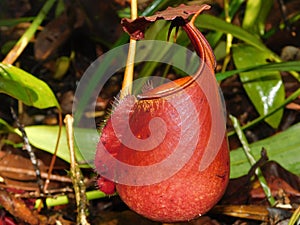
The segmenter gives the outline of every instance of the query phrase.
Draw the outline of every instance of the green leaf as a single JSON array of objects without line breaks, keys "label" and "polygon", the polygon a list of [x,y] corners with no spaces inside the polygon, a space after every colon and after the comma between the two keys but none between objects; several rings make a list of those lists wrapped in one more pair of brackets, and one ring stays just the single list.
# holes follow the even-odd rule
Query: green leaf
[{"label": "green leaf", "polygon": [[[59,128],[58,126],[36,125],[37,126],[29,126],[25,127],[26,133],[31,144],[35,147],[50,153],[54,154],[57,137]],[[77,160],[80,165],[84,167],[90,167],[86,163],[86,159],[83,155],[86,157],[88,152],[89,159],[88,160],[92,160],[94,156],[96,150],[96,146],[99,139],[99,137],[95,131],[96,130],[81,128],[76,128],[77,135],[74,141],[76,145],[76,138],[81,138],[80,142],[85,146],[85,149],[79,149],[75,145],[75,155]],[[68,147],[65,127],[64,126],[61,134],[60,141],[58,149],[57,156],[58,157],[66,161],[66,162],[70,162],[69,150]],[[79,151],[86,151],[84,154]],[[21,133],[16,130],[19,134]]]},{"label": "green leaf", "polygon": [[[267,151],[269,159],[277,162],[286,169],[295,174],[300,175],[300,153],[299,149],[300,143],[300,139],[298,134],[300,133],[300,123],[292,126],[286,130],[273,136],[267,138],[263,140],[250,144],[250,146],[253,156],[257,159],[259,159],[261,150],[264,147]],[[236,178],[247,174],[251,167],[248,160],[245,156],[244,152],[242,148],[238,148],[230,151],[231,165],[230,178]]]},{"label": "green leaf", "polygon": [[29,22],[30,22],[36,17],[20,17],[22,18],[8,19],[1,19],[0,22],[0,27],[7,26],[14,26],[20,23]]},{"label": "green leaf", "polygon": [[258,0],[254,1],[247,1],[247,4],[244,18],[242,27],[248,31],[251,32],[255,33],[259,35],[263,35],[264,33],[265,21],[273,5],[273,0]]},{"label": "green leaf", "polygon": [[1,53],[4,55],[8,54],[9,52],[14,46],[17,42],[16,40],[10,40],[8,41],[1,46]]},{"label": "green leaf", "polygon": [[0,134],[7,133],[13,133],[15,132],[13,127],[9,125],[6,121],[0,118]]},{"label": "green leaf", "polygon": [[[297,134],[300,134],[300,122],[285,131],[263,140],[262,140],[249,145],[255,158],[258,159],[260,156],[260,152],[262,147],[266,148],[270,159],[279,163],[288,170],[299,175],[300,167],[300,151],[299,153],[300,140]],[[42,125],[40,126],[29,126],[25,128],[28,137],[31,144],[38,148],[53,154],[55,146],[58,130],[58,126],[46,126]],[[247,174],[250,168],[250,165],[244,153],[242,148],[239,148],[230,152],[231,162],[231,178],[235,178]],[[80,131],[82,135],[77,135],[77,139],[81,136],[81,142],[86,141],[86,148],[80,151],[89,151],[91,156],[95,154],[96,146],[100,136],[95,135],[95,130],[89,129],[81,129]],[[67,141],[64,127],[63,130],[57,156],[65,161],[69,162],[69,151],[67,145]],[[79,162],[84,160],[81,153],[76,148],[76,158]]]},{"label": "green leaf", "polygon": [[[260,156],[261,147],[266,147],[270,160],[276,161],[288,170],[299,175],[300,167],[300,151],[299,153],[300,140],[297,134],[300,134],[300,122],[285,131],[263,140],[250,144],[253,155],[257,160]],[[58,126],[51,126],[42,125],[38,126],[29,126],[24,128],[31,144],[38,148],[48,152],[54,155],[54,151],[58,130]],[[250,168],[250,165],[244,153],[242,148],[239,148],[230,152],[231,162],[231,178],[235,178],[247,174]],[[75,139],[75,143],[77,138],[82,138],[80,142],[86,142],[86,149],[79,149],[82,151],[88,151],[91,157],[95,154],[96,146],[100,136],[95,135],[95,130],[89,129],[83,129],[77,128],[77,135]],[[69,162],[69,151],[67,145],[67,139],[64,127],[61,138],[58,150],[57,156],[65,161]],[[79,162],[84,160],[80,151],[76,149],[75,155]],[[17,129],[16,132],[20,132]]]},{"label": "green leaf", "polygon": [[200,28],[208,29],[218,31],[225,33],[229,33],[233,35],[235,37],[253,46],[262,51],[264,51],[268,52],[272,55],[272,59],[273,58],[279,59],[277,55],[269,50],[256,35],[254,35],[242,28],[232,24],[228,23],[221,19],[217,18],[217,17],[206,14],[202,14],[197,17],[197,18],[195,22],[195,25]]},{"label": "green leaf", "polygon": [[62,0],[58,0],[57,3],[55,10],[55,17],[57,17],[61,15],[66,9],[65,10],[66,6],[65,8],[65,2]]},{"label": "green leaf", "polygon": [[53,74],[53,78],[56,79],[61,79],[67,72],[70,66],[71,60],[71,58],[70,57],[62,56],[60,57],[56,60],[56,64],[55,73]]},{"label": "green leaf", "polygon": [[[244,0],[231,0],[229,4],[228,12],[229,16],[231,19],[235,16],[237,12],[240,9],[241,5],[246,1]],[[209,32],[206,36],[206,38],[210,44],[213,49],[215,48],[217,44],[220,40],[223,35],[223,32],[217,31],[213,32]],[[224,11],[217,17],[224,19],[225,15],[225,11]]]},{"label": "green leaf", "polygon": [[260,36],[264,35],[265,31],[265,28],[266,20],[268,17],[273,6],[274,1],[272,0],[262,0],[262,6],[261,6],[259,14],[257,19],[257,23],[256,25]]},{"label": "green leaf", "polygon": [[[285,94],[282,80],[279,72],[273,71],[254,71],[248,72],[240,73],[240,78],[243,84],[244,88],[253,104],[260,115],[264,115],[268,114],[271,110],[284,102]],[[233,52],[233,57],[235,65],[238,69],[247,67],[252,66],[266,64],[267,60],[271,58],[269,52],[261,51],[249,45],[244,44],[242,45],[237,45],[232,48]],[[281,120],[283,113],[283,109],[278,111],[269,117],[264,120],[273,128],[277,128]]]},{"label": "green leaf", "polygon": [[216,77],[218,81],[224,80],[225,79],[231,76],[242,72],[257,71],[300,71],[300,62],[298,61],[287,61],[289,62],[272,63],[260,65],[253,66],[242,68],[236,70],[232,70],[223,72],[216,73]]},{"label": "green leaf", "polygon": [[46,83],[23,70],[11,65],[0,63],[0,93],[4,93],[13,97],[23,102],[24,104],[38,108],[44,108],[55,107],[60,108],[59,104],[57,101],[55,96],[52,91]]}]

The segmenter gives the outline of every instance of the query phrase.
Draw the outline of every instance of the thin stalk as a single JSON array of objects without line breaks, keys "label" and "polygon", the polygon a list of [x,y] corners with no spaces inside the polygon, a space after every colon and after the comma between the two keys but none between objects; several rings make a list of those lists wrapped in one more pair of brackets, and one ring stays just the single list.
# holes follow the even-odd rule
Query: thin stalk
[{"label": "thin stalk", "polygon": [[46,2],[30,26],[21,37],[15,45],[6,56],[2,62],[8,64],[13,64],[16,60],[19,57],[34,35],[34,34],[46,16],[49,11],[52,7],[56,0],[47,0]]},{"label": "thin stalk", "polygon": [[288,225],[298,225],[300,220],[300,205],[294,212],[288,223]]},{"label": "thin stalk", "polygon": [[[251,149],[245,135],[242,130],[240,125],[236,117],[229,115],[230,118],[237,133],[239,139],[241,143],[244,150],[246,156],[251,166],[253,166],[256,162],[255,158],[254,157],[251,152]],[[275,200],[268,185],[266,180],[261,171],[258,167],[255,171],[255,173],[264,192],[271,206],[274,206],[275,204]]]},{"label": "thin stalk", "polygon": [[27,152],[29,156],[35,172],[36,180],[37,183],[39,188],[39,192],[41,193],[43,189],[44,185],[41,177],[41,173],[36,156],[32,148],[27,135],[24,128],[19,121],[19,120],[13,108],[11,108],[11,110],[12,116],[16,123],[18,128],[22,135],[24,145],[23,147]]},{"label": "thin stalk", "polygon": [[[136,47],[136,40],[130,38],[129,48],[128,53],[125,71],[124,74],[124,79],[122,84],[122,88],[120,98],[122,99],[123,97],[132,93],[132,86],[134,70],[134,62]],[[137,18],[137,0],[132,0],[131,3],[131,19],[133,20]]]},{"label": "thin stalk", "polygon": [[57,154],[60,141],[60,140],[62,129],[63,124],[62,119],[62,112],[60,108],[58,110],[58,118],[59,128],[58,132],[55,146],[54,153],[52,156],[52,158],[49,167],[47,179],[45,181],[43,192],[46,193],[47,193],[48,185],[49,187],[51,175],[54,168],[54,166],[56,159]]},{"label": "thin stalk", "polygon": [[[226,36],[226,56],[223,62],[222,71],[223,72],[225,72],[228,64],[230,61],[231,56],[230,55],[231,49],[233,38],[232,34],[231,33],[227,33]],[[229,0],[224,0],[224,6],[225,16],[225,20],[227,23],[231,23],[231,18],[229,14]]]},{"label": "thin stalk", "polygon": [[84,182],[84,178],[82,174],[78,164],[76,160],[74,145],[74,141],[73,136],[74,138],[73,127],[73,117],[70,115],[66,115],[65,120],[67,136],[68,145],[70,153],[70,174],[72,181],[75,194],[77,209],[77,224],[87,225],[89,224],[87,220],[87,209],[86,188]]},{"label": "thin stalk", "polygon": [[[68,196],[66,195],[59,195],[61,196],[51,197],[46,198],[46,203],[47,207],[51,207],[68,204],[69,202]],[[103,192],[97,190],[93,190],[91,191],[86,192],[86,196],[87,200],[91,200],[103,198],[108,196]],[[38,208],[42,203],[40,199],[37,199],[35,203],[35,208]]]},{"label": "thin stalk", "polygon": [[[241,143],[245,154],[251,166],[253,166],[256,162],[255,158],[254,157],[251,152],[251,149],[249,145],[245,135],[242,130],[238,121],[234,116],[231,115],[229,116],[237,133],[239,139]],[[255,172],[255,173],[257,176],[261,186],[262,187],[269,202],[271,206],[274,206],[275,204],[275,200],[272,195],[271,192],[270,188],[269,188],[267,183],[260,169],[258,167]]]}]

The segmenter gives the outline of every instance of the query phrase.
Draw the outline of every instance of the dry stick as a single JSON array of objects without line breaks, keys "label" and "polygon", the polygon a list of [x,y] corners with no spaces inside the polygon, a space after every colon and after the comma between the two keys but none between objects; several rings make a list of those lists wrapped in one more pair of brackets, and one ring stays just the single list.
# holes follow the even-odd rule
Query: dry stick
[{"label": "dry stick", "polygon": [[[291,30],[291,25],[288,19],[287,18],[287,9],[285,4],[283,0],[278,0],[278,3],[280,7],[279,7],[282,17],[282,18],[287,30],[290,32],[292,29]],[[293,36],[297,35],[293,32],[291,32],[292,36]]]},{"label": "dry stick", "polygon": [[[36,172],[29,169],[26,169],[13,167],[1,166],[0,164],[0,172],[8,172],[12,173],[23,174],[28,176],[32,176],[36,175]],[[55,175],[51,174],[50,179],[53,180],[61,182],[71,182],[70,178],[68,177],[57,175]],[[44,172],[41,172],[41,176],[42,178],[46,178],[48,177],[48,173]]]},{"label": "dry stick", "polygon": [[75,152],[74,148],[73,129],[73,117],[70,115],[66,115],[64,122],[65,122],[66,126],[67,137],[68,145],[70,153],[70,174],[72,181],[74,189],[77,207],[78,214],[77,217],[77,224],[87,225],[89,224],[86,217],[87,210],[86,205],[87,205],[86,192],[85,193],[86,188],[83,179],[84,179],[80,169],[76,160]]},{"label": "dry stick", "polygon": [[[123,78],[122,88],[120,96],[120,99],[124,98],[126,95],[130,95],[132,92],[132,85],[134,69],[134,62],[136,46],[136,40],[130,38],[130,41],[129,46],[127,59],[126,66],[124,74],[124,80]],[[131,3],[131,19],[133,19],[133,20],[137,18],[137,0],[132,0]]]},{"label": "dry stick", "polygon": [[50,182],[50,178],[53,170],[56,159],[58,149],[60,141],[61,134],[62,130],[62,112],[60,108],[58,112],[59,120],[59,127],[58,134],[54,151],[50,164],[48,172],[48,176],[45,182],[43,191],[46,193]]},{"label": "dry stick", "polygon": [[39,170],[37,159],[34,152],[33,151],[30,144],[26,133],[23,126],[20,123],[12,107],[11,110],[11,111],[13,119],[15,120],[18,128],[22,135],[23,140],[24,144],[24,149],[27,151],[30,158],[32,164],[34,168],[38,186],[39,187],[39,191],[42,193],[44,185],[43,186],[43,181],[42,181],[40,169]]}]

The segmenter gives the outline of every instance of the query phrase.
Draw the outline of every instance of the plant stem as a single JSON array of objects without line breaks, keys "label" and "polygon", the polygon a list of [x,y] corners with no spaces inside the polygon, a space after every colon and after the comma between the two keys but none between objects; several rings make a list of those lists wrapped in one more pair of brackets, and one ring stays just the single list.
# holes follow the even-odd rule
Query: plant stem
[{"label": "plant stem", "polygon": [[[231,115],[229,115],[237,134],[240,141],[243,147],[245,154],[251,165],[252,166],[257,162],[251,152],[251,149],[249,145],[245,135],[242,130],[238,121],[237,118]],[[257,168],[255,172],[262,188],[271,206],[274,206],[275,204],[275,200],[272,195],[270,188],[268,186],[267,182],[260,169],[261,168]]]},{"label": "plant stem", "polygon": [[58,116],[59,128],[58,132],[55,146],[54,153],[52,156],[52,158],[49,167],[47,179],[45,181],[43,192],[46,193],[50,182],[50,178],[53,170],[56,159],[57,154],[60,141],[61,134],[62,130],[62,112],[60,108],[58,108]]},{"label": "plant stem", "polygon": [[78,211],[77,220],[77,224],[87,225],[89,224],[86,217],[87,210],[86,205],[87,207],[86,191],[85,193],[86,188],[83,179],[84,179],[80,169],[76,160],[75,151],[74,152],[73,125],[73,117],[70,115],[66,115],[65,120],[67,136],[68,145],[70,152],[70,173],[75,193],[75,195],[77,206],[77,213]]},{"label": "plant stem", "polygon": [[[231,55],[230,57],[230,52],[232,44],[233,37],[232,34],[228,33],[226,35],[226,56],[224,60],[222,68],[222,72],[225,72],[228,64],[230,61]],[[231,23],[231,18],[229,14],[229,0],[224,0],[225,19],[225,20],[227,23]]]},{"label": "plant stem", "polygon": [[[124,79],[122,84],[122,88],[120,98],[121,99],[125,96],[131,94],[132,92],[132,85],[134,70],[134,62],[136,47],[136,40],[135,40],[131,38],[130,39],[128,54],[125,71],[124,75]],[[133,20],[137,18],[137,0],[132,0],[131,3],[131,19]]]},{"label": "plant stem", "polygon": [[4,60],[3,59],[3,63],[9,64],[13,64],[26,47],[36,31],[42,22],[49,11],[52,7],[56,0],[47,0],[46,2],[30,26],[21,37],[15,45],[6,56]]},{"label": "plant stem", "polygon": [[300,218],[300,205],[294,212],[288,223],[288,225],[294,225],[299,224]]},{"label": "plant stem", "polygon": [[[59,196],[50,198],[52,197],[50,197],[46,198],[46,201],[47,207],[51,207],[55,206],[64,205],[69,203],[69,199],[68,199],[67,195],[61,195]],[[100,191],[96,190],[94,190],[86,192],[86,196],[87,200],[91,200],[96,199],[107,197],[108,196],[104,193]],[[39,207],[40,203],[41,205],[41,200],[39,199],[37,199],[35,203],[35,208]]]}]

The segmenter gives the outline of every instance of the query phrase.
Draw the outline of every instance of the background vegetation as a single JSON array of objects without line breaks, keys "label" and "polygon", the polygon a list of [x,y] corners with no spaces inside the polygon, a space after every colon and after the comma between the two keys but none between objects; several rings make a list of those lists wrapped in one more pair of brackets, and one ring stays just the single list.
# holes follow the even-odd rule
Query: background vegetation
[{"label": "background vegetation", "polygon": [[[81,0],[73,1],[54,0],[40,1],[5,1],[0,2],[0,102],[0,224],[25,224],[53,224],[59,220],[62,224],[83,223],[85,217],[93,224],[157,224],[140,217],[129,211],[117,196],[108,196],[97,190],[95,183],[97,176],[92,169],[83,164],[82,159],[76,150],[70,149],[70,136],[67,132],[73,126],[58,128],[66,114],[72,114],[72,107],[76,85],[89,65],[98,57],[117,46],[127,43],[130,37],[122,31],[120,18],[130,17],[130,4],[126,1]],[[208,2],[212,6],[212,10],[198,17],[195,23],[201,30],[214,50],[218,63],[215,74],[224,95],[228,115],[227,128],[231,152],[231,181],[228,191],[217,207],[209,215],[191,223],[198,224],[215,221],[214,223],[255,223],[289,221],[292,225],[299,218],[300,190],[300,141],[299,137],[300,127],[300,97],[299,73],[300,69],[299,30],[300,6],[297,0],[276,1],[270,0],[217,0]],[[85,111],[85,116],[92,116],[100,125],[108,112],[112,101],[121,88],[123,75],[121,71],[112,77],[98,96],[95,115]],[[175,79],[181,76],[180,72],[169,66],[151,63],[136,66],[135,78],[154,75]],[[182,3],[189,4],[201,4],[206,1],[161,0],[139,1],[139,15],[148,16],[169,6],[176,6]],[[165,21],[158,21],[149,27],[144,38],[152,40],[166,40],[169,24]],[[187,37],[180,30],[177,43],[184,46],[190,46]],[[262,174],[255,176],[251,168],[254,164],[261,167]],[[76,186],[81,190],[86,190],[87,196],[76,196]],[[92,147],[88,131],[86,135],[87,148]],[[269,159],[260,152],[264,148]],[[77,186],[80,180],[84,181],[83,187]],[[257,183],[259,180],[264,187],[264,192]],[[275,207],[283,204],[288,210]],[[262,177],[265,179],[251,179],[251,177]],[[240,209],[242,205],[253,207]],[[76,203],[78,197],[83,205]]]}]

